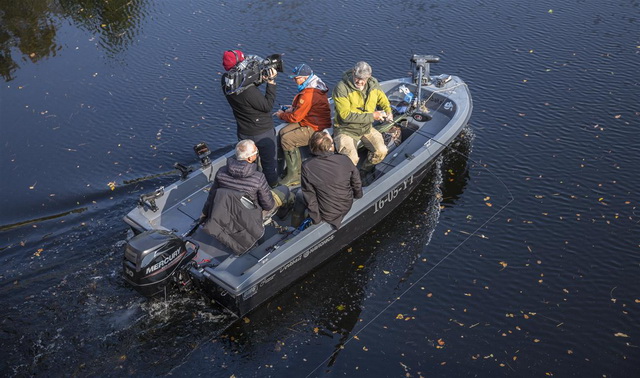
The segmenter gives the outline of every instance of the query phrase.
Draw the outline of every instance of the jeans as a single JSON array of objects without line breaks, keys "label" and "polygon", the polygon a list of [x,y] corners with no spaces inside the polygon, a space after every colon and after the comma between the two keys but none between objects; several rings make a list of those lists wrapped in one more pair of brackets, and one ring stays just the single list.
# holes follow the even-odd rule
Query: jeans
[{"label": "jeans", "polygon": [[279,180],[277,165],[277,142],[275,129],[270,129],[269,131],[256,135],[248,135],[237,133],[237,136],[239,140],[249,139],[254,141],[258,149],[260,161],[262,167],[262,171],[271,187],[276,186]]}]

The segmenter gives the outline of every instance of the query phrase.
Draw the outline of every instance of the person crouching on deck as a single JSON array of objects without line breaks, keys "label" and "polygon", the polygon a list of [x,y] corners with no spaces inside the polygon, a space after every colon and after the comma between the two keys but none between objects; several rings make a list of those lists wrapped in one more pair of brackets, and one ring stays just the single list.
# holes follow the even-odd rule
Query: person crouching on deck
[{"label": "person crouching on deck", "polygon": [[309,216],[315,225],[324,220],[336,229],[340,228],[343,218],[350,211],[354,199],[363,197],[362,185],[359,172],[346,155],[336,154],[332,137],[326,132],[313,132],[308,145],[314,157],[305,161],[302,165],[301,174],[301,189],[296,196],[295,207],[292,216],[292,224],[295,228],[301,223],[306,207]]}]

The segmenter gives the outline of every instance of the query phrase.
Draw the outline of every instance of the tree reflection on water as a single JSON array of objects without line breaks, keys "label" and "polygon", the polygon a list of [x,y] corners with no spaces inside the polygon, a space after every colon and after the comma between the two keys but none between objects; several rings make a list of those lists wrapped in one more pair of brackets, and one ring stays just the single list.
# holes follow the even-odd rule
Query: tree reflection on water
[{"label": "tree reflection on water", "polygon": [[6,82],[13,80],[15,71],[20,68],[20,61],[29,61],[36,63],[44,58],[53,57],[63,46],[56,44],[56,34],[62,19],[68,19],[77,27],[95,35],[99,40],[97,44],[112,56],[125,49],[132,43],[142,19],[145,0],[24,0],[20,1],[10,0],[0,0],[0,73]]}]

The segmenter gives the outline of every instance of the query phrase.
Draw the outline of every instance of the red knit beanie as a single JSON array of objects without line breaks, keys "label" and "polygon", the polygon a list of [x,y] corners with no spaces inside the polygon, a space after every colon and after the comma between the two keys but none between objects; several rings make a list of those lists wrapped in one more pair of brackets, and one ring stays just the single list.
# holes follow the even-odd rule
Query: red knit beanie
[{"label": "red knit beanie", "polygon": [[245,58],[243,53],[239,50],[226,50],[223,55],[223,61],[222,63],[225,70],[228,71],[232,68],[238,63],[242,62]]}]

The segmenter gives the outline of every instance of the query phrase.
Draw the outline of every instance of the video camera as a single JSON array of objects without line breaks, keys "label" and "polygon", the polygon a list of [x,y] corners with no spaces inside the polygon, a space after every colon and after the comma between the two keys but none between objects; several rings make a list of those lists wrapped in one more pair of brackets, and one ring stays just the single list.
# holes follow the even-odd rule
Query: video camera
[{"label": "video camera", "polygon": [[224,78],[224,88],[225,94],[238,94],[252,85],[258,86],[263,83],[271,67],[278,72],[284,72],[284,65],[281,54],[273,54],[264,59],[257,57],[249,57],[231,69]]}]

